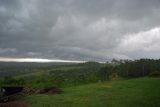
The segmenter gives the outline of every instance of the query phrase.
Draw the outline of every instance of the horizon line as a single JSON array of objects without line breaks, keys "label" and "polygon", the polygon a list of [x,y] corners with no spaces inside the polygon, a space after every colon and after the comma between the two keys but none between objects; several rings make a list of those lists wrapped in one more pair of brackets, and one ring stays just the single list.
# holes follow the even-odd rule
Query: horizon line
[{"label": "horizon line", "polygon": [[66,60],[56,59],[52,59],[38,58],[18,58],[4,57],[0,57],[0,62],[32,62],[43,63],[56,62],[72,63],[83,63],[87,61],[83,61],[71,60]]}]

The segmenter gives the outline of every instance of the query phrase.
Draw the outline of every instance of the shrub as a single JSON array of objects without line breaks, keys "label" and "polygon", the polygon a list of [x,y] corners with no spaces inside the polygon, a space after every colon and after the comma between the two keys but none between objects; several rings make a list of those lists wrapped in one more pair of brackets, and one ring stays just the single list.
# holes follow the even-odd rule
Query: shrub
[{"label": "shrub", "polygon": [[109,80],[118,80],[119,78],[118,74],[116,73],[111,73],[113,74],[109,75]]},{"label": "shrub", "polygon": [[5,78],[4,76],[3,83],[1,84],[6,85],[17,85],[18,83],[16,79],[10,76],[6,76]]},{"label": "shrub", "polygon": [[153,71],[155,72],[151,72],[149,75],[149,77],[160,77],[160,72],[158,71]]}]

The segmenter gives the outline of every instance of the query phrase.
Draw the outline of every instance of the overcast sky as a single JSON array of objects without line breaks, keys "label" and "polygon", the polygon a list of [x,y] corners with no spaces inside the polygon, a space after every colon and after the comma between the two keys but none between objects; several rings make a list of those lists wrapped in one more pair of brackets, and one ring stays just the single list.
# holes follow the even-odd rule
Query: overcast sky
[{"label": "overcast sky", "polygon": [[123,59],[153,58],[160,58],[160,0],[0,0],[0,58],[8,57],[11,58],[42,58],[51,59],[74,60],[84,60],[105,61],[112,58]]}]

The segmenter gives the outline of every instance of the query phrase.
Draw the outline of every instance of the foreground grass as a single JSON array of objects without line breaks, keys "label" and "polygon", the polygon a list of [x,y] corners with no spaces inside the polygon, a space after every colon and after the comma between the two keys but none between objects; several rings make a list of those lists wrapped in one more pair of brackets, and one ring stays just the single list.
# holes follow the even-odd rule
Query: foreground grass
[{"label": "foreground grass", "polygon": [[32,107],[160,107],[160,79],[158,78],[138,78],[140,79],[123,80],[108,82],[92,84],[80,86],[75,87],[65,88],[63,93],[58,95],[32,95],[26,96],[24,100]]}]

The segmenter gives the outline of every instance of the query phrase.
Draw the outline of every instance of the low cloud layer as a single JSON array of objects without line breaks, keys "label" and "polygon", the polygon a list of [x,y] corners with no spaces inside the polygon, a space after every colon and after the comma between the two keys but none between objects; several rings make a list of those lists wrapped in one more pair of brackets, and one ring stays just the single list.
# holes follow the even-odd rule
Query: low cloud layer
[{"label": "low cloud layer", "polygon": [[0,0],[0,57],[24,58],[22,57],[32,58],[61,59],[64,60],[86,60],[105,61],[112,58],[125,59],[150,58],[160,58],[160,20],[160,0],[147,0],[143,1],[137,0],[100,0],[102,1],[94,0]]}]

